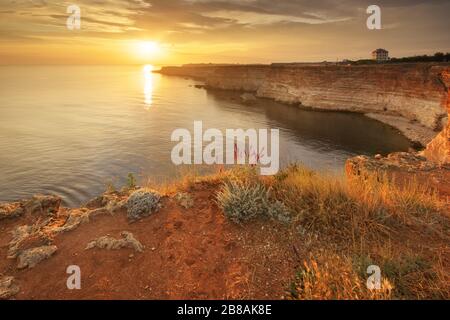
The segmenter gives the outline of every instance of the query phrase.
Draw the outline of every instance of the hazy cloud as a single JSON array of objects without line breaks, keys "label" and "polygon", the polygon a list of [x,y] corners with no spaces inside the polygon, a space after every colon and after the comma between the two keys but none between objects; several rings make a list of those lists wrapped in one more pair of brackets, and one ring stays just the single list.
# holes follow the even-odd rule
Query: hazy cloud
[{"label": "hazy cloud", "polygon": [[[241,61],[296,60],[328,59],[333,55],[339,57],[363,57],[373,47],[388,47],[396,54],[420,53],[428,51],[450,49],[449,20],[450,0],[377,0],[376,4],[382,8],[383,30],[370,32],[365,26],[366,8],[374,1],[346,0],[200,0],[74,0],[68,1],[46,0],[3,0],[0,15],[0,26],[1,42],[32,43],[44,39],[48,42],[59,43],[65,38],[77,43],[102,43],[107,40],[122,41],[133,39],[153,39],[168,44],[176,55],[195,56],[191,48],[209,47],[219,57]],[[81,8],[82,28],[76,33],[70,33],[65,27],[67,16],[66,9],[69,4],[76,4]],[[257,52],[265,52],[266,58],[260,58]]]}]

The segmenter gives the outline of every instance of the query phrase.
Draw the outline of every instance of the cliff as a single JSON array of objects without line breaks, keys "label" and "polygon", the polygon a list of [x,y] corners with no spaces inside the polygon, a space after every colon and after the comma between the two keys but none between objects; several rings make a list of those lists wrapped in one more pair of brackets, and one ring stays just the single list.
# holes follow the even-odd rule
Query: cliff
[{"label": "cliff", "polygon": [[222,66],[207,65],[199,66],[165,67],[161,69],[160,73],[168,75],[188,76],[202,80],[207,87],[231,90],[241,90],[254,93],[258,97],[269,98],[286,103],[323,110],[338,110],[364,113],[371,117],[395,127],[404,133],[407,137],[424,145],[430,142],[444,126],[447,115],[444,105],[448,89],[443,81],[443,74],[449,71],[449,65],[413,64],[400,64],[396,65],[337,66],[279,65],[244,65]]},{"label": "cliff", "polygon": [[[437,163],[441,164],[450,163],[450,122],[447,121],[446,125],[443,129],[433,141],[427,145],[427,147],[424,152],[425,157],[430,160]],[[447,115],[450,114],[450,70],[444,71],[441,76],[442,82],[446,87],[447,93],[446,98],[444,99],[442,104],[445,108],[447,112]]]},{"label": "cliff", "polygon": [[[429,143],[424,151],[419,153],[407,153],[399,152],[391,154],[386,157],[377,156],[373,158],[365,156],[359,156],[347,160],[346,169],[348,176],[360,176],[364,177],[375,172],[381,175],[387,174],[396,176],[397,180],[406,180],[410,178],[411,174],[422,183],[431,186],[436,190],[444,197],[449,199],[450,195],[450,156],[450,124],[447,120],[447,123],[443,122],[444,127],[440,133]],[[439,74],[441,82],[445,87],[446,93],[443,97],[441,104],[443,110],[450,112],[450,73],[448,69]]]}]

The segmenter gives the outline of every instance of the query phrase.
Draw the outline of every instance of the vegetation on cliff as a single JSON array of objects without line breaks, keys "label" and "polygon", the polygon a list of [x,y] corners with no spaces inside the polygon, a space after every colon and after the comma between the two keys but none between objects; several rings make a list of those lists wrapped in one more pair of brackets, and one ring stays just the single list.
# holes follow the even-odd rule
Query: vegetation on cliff
[{"label": "vegetation on cliff", "polygon": [[[448,299],[450,295],[448,242],[449,220],[447,204],[429,187],[412,179],[405,183],[398,183],[386,177],[370,176],[347,178],[318,173],[297,165],[293,165],[274,176],[259,176],[255,167],[245,166],[203,177],[188,174],[175,183],[162,185],[148,184],[145,188],[127,187],[120,191],[110,190],[78,209],[60,208],[60,198],[36,197],[31,200],[1,206],[0,263],[0,288],[0,297],[71,299],[85,298],[160,299],[174,298],[249,299]],[[22,252],[32,252],[43,245],[59,250],[39,260],[31,268],[17,268]],[[82,290],[71,291],[64,287],[67,263],[79,265],[82,269]],[[137,208],[131,199],[139,195],[154,198],[157,193],[158,211],[152,203],[139,206],[139,220],[135,224],[126,215]],[[380,289],[368,289],[368,266],[378,266],[381,271]],[[17,254],[6,257],[12,248]]]},{"label": "vegetation on cliff", "polygon": [[[445,204],[436,193],[413,180],[400,186],[387,178],[372,177],[345,179],[322,175],[296,165],[290,167],[272,178],[259,178],[250,170],[231,175],[234,185],[245,184],[246,188],[236,187],[231,188],[227,178],[218,194],[219,206],[234,220],[240,213],[242,218],[257,217],[261,219],[274,218],[269,214],[272,203],[281,203],[289,212],[289,217],[283,221],[291,221],[289,227],[295,235],[303,239],[303,263],[299,266],[290,286],[291,297],[308,299],[435,298],[449,298],[448,273],[445,269],[446,257],[444,246],[448,240],[449,222]],[[382,277],[381,290],[369,290],[366,286],[367,268],[370,264],[381,267]],[[252,209],[261,205],[266,208],[248,215],[247,209],[250,202]],[[259,196],[248,199],[249,188]],[[228,214],[231,201],[233,205],[233,215]]]},{"label": "vegetation on cliff", "polygon": [[401,57],[399,58],[393,57],[386,61],[382,62],[378,62],[372,59],[363,59],[355,61],[347,61],[347,63],[355,64],[357,65],[366,64],[389,63],[406,63],[429,62],[436,62],[441,63],[450,62],[450,52],[445,53],[445,54],[441,52],[437,52],[433,55],[420,55],[405,57]]}]

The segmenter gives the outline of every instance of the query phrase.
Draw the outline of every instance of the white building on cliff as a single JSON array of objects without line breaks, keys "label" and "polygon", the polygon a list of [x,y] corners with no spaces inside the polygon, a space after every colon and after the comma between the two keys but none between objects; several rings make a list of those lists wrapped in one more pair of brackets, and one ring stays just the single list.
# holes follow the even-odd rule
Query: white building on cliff
[{"label": "white building on cliff", "polygon": [[389,53],[387,50],[380,48],[373,51],[372,52],[372,59],[378,61],[385,61],[389,60]]}]

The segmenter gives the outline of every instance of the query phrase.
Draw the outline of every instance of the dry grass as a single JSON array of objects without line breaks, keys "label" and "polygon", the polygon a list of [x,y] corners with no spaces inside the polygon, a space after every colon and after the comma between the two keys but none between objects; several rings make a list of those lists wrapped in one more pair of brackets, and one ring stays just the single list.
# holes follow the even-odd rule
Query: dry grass
[{"label": "dry grass", "polygon": [[305,261],[303,267],[295,274],[295,280],[291,283],[290,292],[292,297],[296,299],[303,299],[312,300],[323,299],[332,300],[377,299],[388,299],[392,298],[393,287],[388,278],[381,278],[381,289],[377,290],[369,290],[365,283],[355,271],[351,260],[345,257],[340,256],[332,252],[311,255],[309,259]]},{"label": "dry grass", "polygon": [[406,226],[422,228],[427,232],[443,235],[448,228],[448,222],[444,214],[445,203],[428,187],[420,185],[412,179],[407,185],[400,186],[386,178],[380,179],[373,177],[364,181],[358,180],[346,180],[346,178],[321,175],[300,167],[292,166],[274,178],[272,185],[277,198],[287,205],[293,213],[293,220],[307,230],[317,232],[328,233],[334,240],[339,242],[351,240],[353,247],[361,246],[361,241],[377,239],[384,236],[388,236]]},{"label": "dry grass", "polygon": [[[239,181],[239,185],[270,191],[269,199],[289,208],[291,227],[305,243],[304,261],[291,285],[290,291],[295,298],[308,299],[446,299],[450,298],[448,264],[449,222],[444,203],[433,191],[413,179],[402,185],[386,178],[370,177],[364,181],[319,174],[299,166],[292,166],[273,177],[258,177],[251,168],[235,170],[218,175],[224,182],[228,199],[234,198],[232,202],[227,202],[224,211],[233,211],[234,216],[239,215],[240,208],[253,207],[263,202],[256,197],[240,197],[240,189],[226,187],[230,180]],[[370,264],[381,267],[383,281],[381,290],[370,290],[366,288],[367,268]],[[219,194],[219,199],[223,201],[223,189]]]}]

